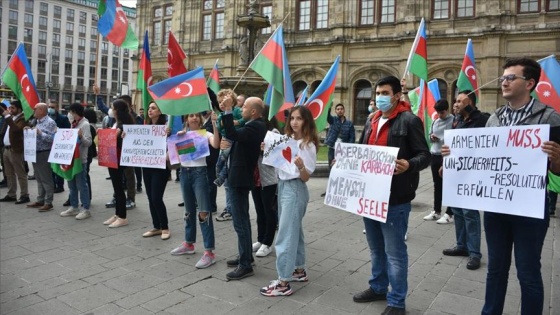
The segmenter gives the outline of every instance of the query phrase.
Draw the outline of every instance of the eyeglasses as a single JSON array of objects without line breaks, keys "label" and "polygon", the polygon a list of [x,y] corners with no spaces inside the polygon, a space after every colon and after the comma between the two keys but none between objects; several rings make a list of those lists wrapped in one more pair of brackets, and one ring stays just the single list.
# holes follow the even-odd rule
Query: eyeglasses
[{"label": "eyeglasses", "polygon": [[526,77],[522,76],[518,76],[514,74],[509,74],[511,75],[502,76],[498,79],[500,84],[506,81],[509,83],[510,83],[517,79],[521,79],[526,80]]}]

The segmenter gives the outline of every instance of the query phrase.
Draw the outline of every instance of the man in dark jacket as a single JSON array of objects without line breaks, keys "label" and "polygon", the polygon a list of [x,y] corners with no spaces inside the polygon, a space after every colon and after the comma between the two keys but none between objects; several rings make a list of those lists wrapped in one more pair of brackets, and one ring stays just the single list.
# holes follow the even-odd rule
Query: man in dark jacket
[{"label": "man in dark jacket", "polygon": [[[454,221],[456,233],[456,245],[452,248],[443,250],[443,254],[449,256],[462,256],[469,257],[465,268],[471,270],[475,270],[479,268],[482,255],[480,251],[481,235],[481,227],[480,214],[478,210],[465,209],[453,207]],[[453,127],[453,129],[476,128],[480,128],[485,126],[490,115],[482,113],[476,108],[476,95],[471,91],[467,90],[465,91],[460,91],[456,99],[454,106],[457,108],[462,119],[458,120],[458,124]]]},{"label": "man in dark jacket", "polygon": [[252,260],[252,247],[251,228],[249,214],[249,192],[254,186],[253,175],[259,157],[261,144],[264,139],[267,129],[262,114],[264,107],[262,100],[256,97],[247,98],[242,108],[242,117],[247,123],[242,127],[235,129],[232,111],[235,102],[230,95],[224,98],[225,113],[222,119],[227,138],[233,141],[229,158],[229,167],[228,183],[230,191],[233,225],[238,237],[239,259],[226,262],[230,266],[237,266],[236,270],[225,275],[228,280],[238,280],[253,275]]},{"label": "man in dark jacket", "polygon": [[[66,129],[70,129],[71,127],[70,123],[67,116],[60,114],[59,110],[59,106],[57,102],[50,101],[49,105],[48,112],[49,117],[55,121],[57,128]],[[64,191],[64,179],[55,173],[51,171],[54,183],[54,193],[60,193]]]},{"label": "man in dark jacket", "polygon": [[[394,174],[392,181],[386,223],[364,218],[367,242],[371,253],[372,271],[368,288],[353,296],[354,302],[367,302],[387,300],[387,307],[382,314],[405,314],[405,302],[407,291],[408,254],[405,239],[411,207],[419,181],[419,171],[429,166],[430,160],[430,155],[421,120],[411,112],[410,104],[400,100],[402,94],[400,80],[392,75],[379,80],[376,85],[376,104],[379,110],[366,125],[358,143],[364,144],[399,147]],[[392,289],[388,293],[389,283]]]}]

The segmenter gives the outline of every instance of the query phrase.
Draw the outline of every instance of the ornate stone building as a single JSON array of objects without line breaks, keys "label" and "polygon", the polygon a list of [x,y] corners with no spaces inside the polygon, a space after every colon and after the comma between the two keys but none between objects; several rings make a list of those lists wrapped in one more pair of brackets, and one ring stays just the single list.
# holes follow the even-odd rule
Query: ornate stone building
[{"label": "ornate stone building", "polygon": [[[260,0],[192,0],[186,1],[138,0],[137,13],[138,34],[149,29],[154,83],[167,77],[167,31],[171,29],[189,58],[188,67],[203,66],[207,75],[217,59],[222,87],[232,87],[238,84],[235,92],[262,96],[267,84],[250,70],[242,77],[247,63],[248,31],[236,22],[240,16],[247,16],[250,9],[268,17],[272,26],[258,31],[255,46],[256,52],[283,20],[285,42],[295,94],[299,93],[309,84],[312,91],[324,76],[337,55],[341,55],[334,100],[347,105],[347,116],[358,125],[363,124],[374,84],[381,76],[392,75],[401,77],[421,18],[426,18],[429,77],[439,79],[441,95],[451,101],[456,92],[455,87],[468,38],[473,39],[479,82],[479,86],[496,78],[502,74],[501,66],[507,57],[525,56],[537,59],[560,52],[560,0],[426,0],[422,1],[404,0],[290,0],[282,1]],[[503,102],[496,82],[481,89],[481,108],[491,110]],[[416,77],[408,80],[410,88],[418,84]]]}]

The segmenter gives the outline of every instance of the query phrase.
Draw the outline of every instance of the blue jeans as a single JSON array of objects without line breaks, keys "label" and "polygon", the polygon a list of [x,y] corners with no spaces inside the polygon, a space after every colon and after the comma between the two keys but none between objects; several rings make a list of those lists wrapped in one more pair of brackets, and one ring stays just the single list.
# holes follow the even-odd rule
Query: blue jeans
[{"label": "blue jeans", "polygon": [[79,206],[79,197],[80,199],[84,210],[89,210],[90,206],[90,202],[89,189],[87,183],[87,164],[83,162],[82,167],[83,171],[75,175],[74,179],[68,181],[68,184],[70,192],[69,197],[71,206],[77,210]]},{"label": "blue jeans", "polygon": [[148,198],[149,208],[152,218],[154,229],[159,229],[168,230],[168,220],[166,208],[163,198],[170,173],[170,169],[142,168],[136,168],[142,170],[146,193]]},{"label": "blue jeans", "polygon": [[249,212],[249,187],[229,187],[229,201],[231,205],[231,212],[233,221],[233,225],[238,237],[239,266],[246,269],[251,269],[252,257],[252,247],[251,226]]},{"label": "blue jeans", "polygon": [[544,219],[540,219],[488,212],[484,212],[484,222],[488,252],[488,267],[486,285],[485,303],[482,310],[483,315],[502,314],[507,287],[513,246],[515,248],[514,255],[517,274],[521,289],[521,315],[538,314],[543,313],[544,293],[541,271],[541,254],[544,241],[549,225],[548,203],[547,199],[544,209]]},{"label": "blue jeans", "polygon": [[[216,165],[216,178],[222,182],[226,180],[228,175],[228,167],[227,163],[231,149],[232,148],[227,148],[229,149],[220,150],[218,159]],[[230,143],[232,142],[228,140]],[[226,140],[228,139],[223,138]]]},{"label": "blue jeans", "polygon": [[469,257],[474,257],[481,258],[482,256],[480,251],[481,235],[481,229],[480,214],[478,210],[471,210],[459,208],[453,208],[455,229],[456,231],[456,245],[459,249],[468,250],[469,254]]},{"label": "blue jeans", "polygon": [[304,182],[298,178],[290,180],[280,180],[278,184],[278,205],[279,225],[277,237],[275,245],[277,257],[276,264],[279,280],[288,281],[292,280],[292,274],[295,269],[305,269],[305,248],[304,235],[302,225],[302,221],[306,211],[309,198],[308,188]]},{"label": "blue jeans", "polygon": [[[181,186],[183,197],[185,204],[185,241],[188,243],[196,243],[196,222],[199,221],[204,243],[205,250],[213,250],[215,247],[215,239],[212,218],[209,209],[209,201],[207,175],[205,166],[201,167],[182,167],[180,175]],[[208,214],[202,222],[197,214],[197,204],[199,212]]]},{"label": "blue jeans", "polygon": [[[404,239],[408,226],[408,219],[411,209],[411,203],[405,203],[397,205],[390,205],[388,209],[386,223],[364,218],[364,222],[366,233],[366,237],[370,251],[372,266],[372,273],[369,283],[371,289],[376,293],[380,294],[387,293],[387,305],[399,308],[405,308],[405,303],[408,287],[407,283],[408,263],[408,259],[407,246]],[[392,290],[388,293],[388,287],[390,283]]]}]

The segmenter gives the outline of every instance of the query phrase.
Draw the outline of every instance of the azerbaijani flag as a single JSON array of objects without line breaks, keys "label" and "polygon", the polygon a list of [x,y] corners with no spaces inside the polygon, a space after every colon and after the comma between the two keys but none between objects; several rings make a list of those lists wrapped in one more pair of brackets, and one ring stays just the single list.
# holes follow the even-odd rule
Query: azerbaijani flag
[{"label": "azerbaijani flag", "polygon": [[69,181],[73,179],[76,175],[82,172],[82,165],[80,156],[79,143],[75,149],[71,165],[66,165],[51,163],[51,170],[59,176]]},{"label": "azerbaijani flag", "polygon": [[301,92],[299,97],[296,101],[295,106],[303,105],[306,101],[308,98],[307,92],[309,85],[307,85],[305,89],[302,91]]},{"label": "azerbaijani flag", "polygon": [[429,146],[431,145],[429,138],[430,130],[433,122],[437,117],[437,113],[434,108],[435,104],[441,97],[439,89],[438,80],[434,79],[426,84],[421,80],[421,87],[427,87],[427,91],[422,88],[420,92],[421,96],[425,94],[426,106],[418,108],[417,116],[419,116],[424,123],[424,129],[425,137]]},{"label": "azerbaijani flag", "polygon": [[461,71],[456,84],[459,91],[463,91],[467,90],[474,91],[477,97],[477,104],[479,101],[479,94],[477,80],[477,76],[475,62],[474,52],[472,43],[472,39],[468,38],[465,54],[462,65]]},{"label": "azerbaijani flag", "polygon": [[552,107],[560,113],[560,63],[556,60],[554,55],[551,55],[538,61],[541,67],[541,73],[539,81],[532,95],[539,100],[539,101]]},{"label": "azerbaijani flag", "polygon": [[327,121],[327,116],[332,102],[336,81],[337,74],[339,65],[340,55],[338,55],[326,75],[317,88],[304,105],[310,110],[317,127],[317,132],[321,132],[326,127]]},{"label": "azerbaijani flag", "polygon": [[418,114],[419,104],[420,106],[420,100],[421,86],[423,86],[423,82],[421,79],[420,84],[420,86],[419,86],[414,89],[409,91],[408,95],[410,102],[412,112],[416,115]]},{"label": "azerbaijani flag", "polygon": [[179,141],[176,145],[178,154],[181,155],[192,153],[194,153],[196,150],[195,144],[193,139],[187,139],[187,140],[180,142]]},{"label": "azerbaijani flag", "polygon": [[36,104],[39,103],[39,97],[32,72],[25,51],[23,43],[20,43],[12,55],[2,75],[2,80],[13,92],[21,103],[25,118],[28,119],[32,116]]},{"label": "azerbaijani flag", "polygon": [[98,23],[98,27],[99,33],[116,46],[129,49],[137,49],[139,42],[130,25],[123,9],[118,0],[100,0],[98,6],[98,14],[100,17]]},{"label": "azerbaijani flag", "polygon": [[169,77],[171,77],[187,72],[187,69],[183,61],[187,58],[183,50],[179,44],[171,31],[169,31],[169,38],[167,54],[168,60],[168,73]]},{"label": "azerbaijani flag", "polygon": [[265,44],[250,66],[253,70],[273,86],[270,105],[269,120],[278,113],[293,106],[295,102],[293,91],[292,83],[289,70],[283,36],[283,27],[280,25]]},{"label": "azerbaijani flag", "polygon": [[142,105],[144,110],[144,121],[147,121],[148,117],[148,108],[152,98],[148,91],[148,86],[150,86],[152,81],[151,59],[150,54],[149,44],[148,37],[148,32],[146,29],[144,38],[143,49],[138,70],[137,83],[137,89],[141,90]]},{"label": "azerbaijani flag", "polygon": [[193,70],[159,82],[148,87],[149,92],[160,109],[162,113],[177,116],[211,110],[209,103],[208,96],[207,87],[202,66]]},{"label": "azerbaijani flag", "polygon": [[216,60],[216,62],[213,67],[209,75],[207,82],[208,87],[215,93],[217,94],[219,92],[220,88],[219,74],[218,65],[217,67],[218,60]]},{"label": "azerbaijani flag", "polygon": [[424,18],[422,18],[412,47],[407,61],[404,74],[407,75],[411,73],[422,79],[426,82],[428,81],[427,53],[426,38],[426,31]]}]

